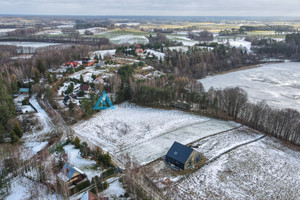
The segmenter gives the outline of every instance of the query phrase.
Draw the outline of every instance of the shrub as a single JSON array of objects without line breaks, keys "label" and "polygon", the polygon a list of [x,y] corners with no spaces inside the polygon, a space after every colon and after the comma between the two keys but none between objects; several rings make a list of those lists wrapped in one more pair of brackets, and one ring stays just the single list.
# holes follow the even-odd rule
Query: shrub
[{"label": "shrub", "polygon": [[74,139],[74,144],[75,148],[79,149],[80,147],[80,140],[76,135],[75,141]]}]

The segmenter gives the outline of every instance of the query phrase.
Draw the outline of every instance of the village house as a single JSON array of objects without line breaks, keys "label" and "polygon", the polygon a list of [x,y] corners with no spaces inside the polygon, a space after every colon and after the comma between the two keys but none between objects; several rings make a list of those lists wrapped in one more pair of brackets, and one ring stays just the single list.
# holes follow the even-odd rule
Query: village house
[{"label": "village house", "polygon": [[90,85],[86,84],[82,84],[81,86],[80,84],[80,89],[81,91],[85,91],[86,92],[91,90],[91,89]]},{"label": "village house", "polygon": [[166,162],[175,166],[183,170],[185,170],[191,168],[195,165],[200,162],[201,158],[200,153],[196,151],[190,147],[187,146],[179,143],[175,141],[167,153],[165,158]]},{"label": "village house", "polygon": [[138,56],[140,56],[144,54],[144,51],[138,43],[136,46],[136,50],[135,51]]},{"label": "village house", "polygon": [[82,171],[75,167],[71,167],[71,166],[65,163],[61,171],[58,175],[59,178],[65,182],[66,182],[70,184],[76,184],[80,182],[81,181],[86,178],[86,176]]},{"label": "village house", "polygon": [[67,67],[71,67],[76,68],[78,65],[79,67],[79,62],[75,62],[69,61],[70,62],[66,62],[65,66]]}]

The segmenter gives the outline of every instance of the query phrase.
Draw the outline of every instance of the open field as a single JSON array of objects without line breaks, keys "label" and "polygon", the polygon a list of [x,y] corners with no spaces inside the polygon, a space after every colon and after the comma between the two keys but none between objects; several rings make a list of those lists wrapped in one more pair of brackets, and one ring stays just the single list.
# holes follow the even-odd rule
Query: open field
[{"label": "open field", "polygon": [[[242,146],[228,153],[223,155],[214,161],[203,167],[194,173],[189,175],[172,186],[172,190],[174,199],[299,199],[300,169],[299,156],[300,158],[300,152],[292,150],[287,147],[276,139],[267,137],[256,142]],[[204,142],[199,149],[204,149],[206,155],[210,155],[208,146],[215,148],[223,144],[223,139],[211,138],[210,144],[215,143],[215,145],[210,145],[206,146]]]},{"label": "open field", "polygon": [[138,43],[145,44],[149,42],[149,40],[144,36],[146,36],[150,35],[146,32],[139,31],[135,30],[116,29],[114,30],[105,32],[95,35],[95,37],[104,37],[110,39],[110,43],[111,42],[115,44],[129,43],[130,44]]},{"label": "open field", "polygon": [[269,64],[265,64],[260,67],[238,71],[233,72],[209,77],[199,80],[207,91],[210,87],[218,88],[233,87],[238,86],[245,90],[248,94],[250,100],[254,102],[265,100],[269,105],[278,108],[292,108],[300,111],[300,89],[300,72],[299,74],[300,67],[300,63],[286,62],[285,63]]},{"label": "open field", "polygon": [[73,128],[77,134],[121,159],[126,152],[140,164],[145,164],[159,158],[165,154],[175,140],[176,141],[186,144],[207,136],[236,128],[241,125],[236,123],[217,120],[173,110],[165,110],[139,107],[132,104],[126,104],[116,105],[114,110],[104,110],[97,114],[92,118],[74,125]]}]

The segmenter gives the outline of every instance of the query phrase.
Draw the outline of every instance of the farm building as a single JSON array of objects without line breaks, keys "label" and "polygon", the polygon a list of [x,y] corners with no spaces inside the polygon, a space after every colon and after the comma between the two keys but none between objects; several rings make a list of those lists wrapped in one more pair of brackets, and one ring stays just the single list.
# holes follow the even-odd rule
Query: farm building
[{"label": "farm building", "polygon": [[174,165],[179,168],[183,170],[191,168],[191,167],[200,162],[201,159],[200,155],[201,154],[190,147],[186,146],[175,141],[169,150],[166,155],[166,162]]},{"label": "farm building", "polygon": [[19,91],[20,94],[29,94],[29,88],[20,88]]},{"label": "farm building", "polygon": [[68,183],[76,184],[84,179],[86,176],[82,171],[75,167],[71,167],[71,166],[65,163],[61,171],[58,175],[62,180]]}]

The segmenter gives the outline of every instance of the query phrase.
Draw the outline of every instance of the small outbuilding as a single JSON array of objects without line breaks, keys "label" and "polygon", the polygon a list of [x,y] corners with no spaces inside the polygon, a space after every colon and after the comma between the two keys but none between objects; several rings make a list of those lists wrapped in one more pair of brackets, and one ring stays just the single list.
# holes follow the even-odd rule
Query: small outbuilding
[{"label": "small outbuilding", "polygon": [[200,162],[201,158],[200,153],[196,151],[190,147],[187,146],[179,143],[175,141],[169,150],[166,155],[166,162],[172,164],[177,167],[183,170],[191,168],[191,167]]},{"label": "small outbuilding", "polygon": [[90,191],[88,191],[79,199],[82,200],[98,200],[99,198],[99,197]]},{"label": "small outbuilding", "polygon": [[29,94],[29,88],[20,88],[19,90],[19,94]]}]

